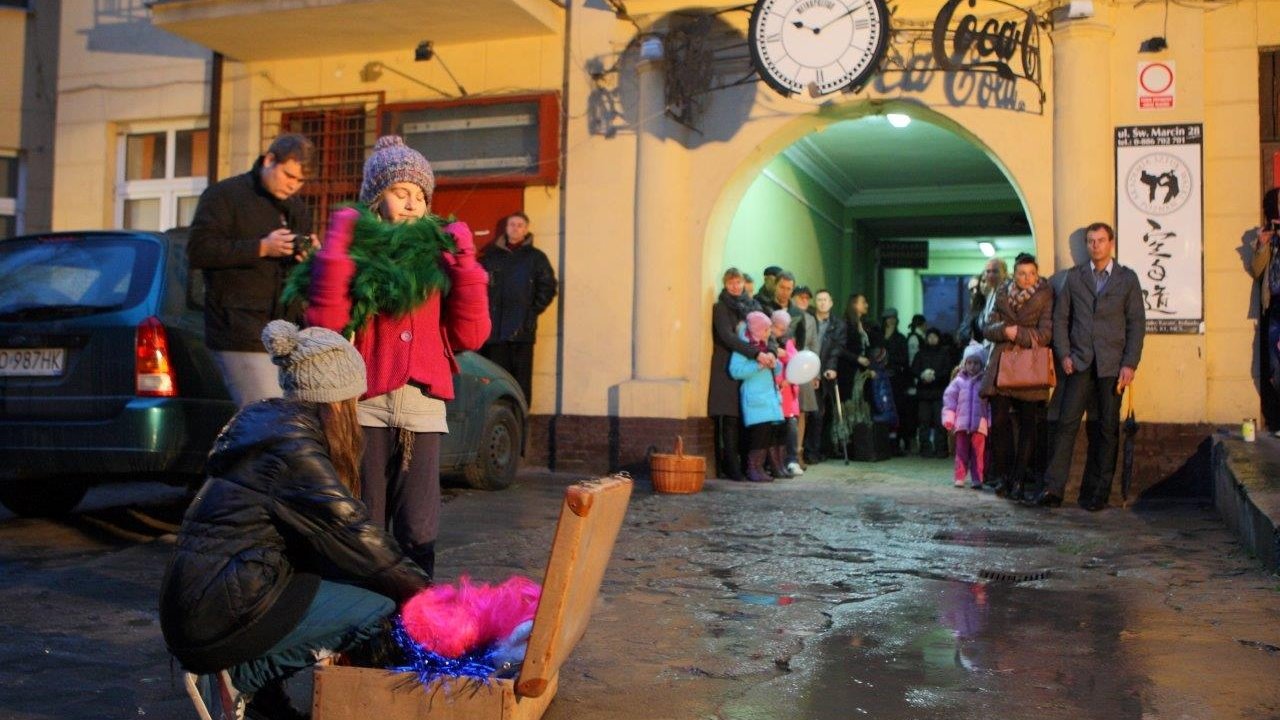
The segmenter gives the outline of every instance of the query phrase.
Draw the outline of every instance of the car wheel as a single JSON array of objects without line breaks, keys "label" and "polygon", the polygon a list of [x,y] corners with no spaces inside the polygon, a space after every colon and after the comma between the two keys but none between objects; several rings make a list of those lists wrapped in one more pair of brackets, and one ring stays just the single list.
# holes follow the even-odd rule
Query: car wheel
[{"label": "car wheel", "polygon": [[21,482],[17,481],[0,483],[0,503],[13,513],[21,517],[57,517],[67,515],[83,498],[89,488],[85,482],[73,479],[51,479],[43,482]]},{"label": "car wheel", "polygon": [[475,489],[494,490],[505,489],[513,483],[518,466],[520,450],[522,443],[522,427],[515,413],[509,405],[500,402],[492,405],[488,408],[476,458],[465,470],[466,483]]}]

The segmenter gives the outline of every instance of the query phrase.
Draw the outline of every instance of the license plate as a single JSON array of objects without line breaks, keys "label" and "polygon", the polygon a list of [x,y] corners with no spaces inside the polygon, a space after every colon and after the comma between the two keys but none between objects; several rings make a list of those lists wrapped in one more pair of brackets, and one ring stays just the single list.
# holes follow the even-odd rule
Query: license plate
[{"label": "license plate", "polygon": [[65,352],[63,348],[38,348],[6,349],[0,348],[0,376],[56,376],[63,375]]}]

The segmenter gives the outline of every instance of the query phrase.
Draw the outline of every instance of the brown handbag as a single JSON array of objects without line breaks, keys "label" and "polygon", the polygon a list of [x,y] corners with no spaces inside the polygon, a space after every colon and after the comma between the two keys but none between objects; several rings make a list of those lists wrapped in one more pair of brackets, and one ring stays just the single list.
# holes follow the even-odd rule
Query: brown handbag
[{"label": "brown handbag", "polygon": [[1047,390],[1056,386],[1056,372],[1054,367],[1052,351],[1049,347],[1036,345],[1028,348],[1011,345],[1003,350],[1000,355],[996,381],[996,388],[1008,390]]}]

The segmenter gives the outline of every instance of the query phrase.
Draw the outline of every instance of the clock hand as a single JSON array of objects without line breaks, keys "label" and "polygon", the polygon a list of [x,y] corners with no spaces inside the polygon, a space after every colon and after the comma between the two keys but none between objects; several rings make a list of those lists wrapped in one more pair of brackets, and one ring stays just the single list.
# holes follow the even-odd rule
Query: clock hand
[{"label": "clock hand", "polygon": [[838,16],[830,20],[818,27],[813,28],[814,34],[819,34],[821,30],[825,29],[834,23],[850,15],[854,12],[859,9],[860,6],[856,5]]}]

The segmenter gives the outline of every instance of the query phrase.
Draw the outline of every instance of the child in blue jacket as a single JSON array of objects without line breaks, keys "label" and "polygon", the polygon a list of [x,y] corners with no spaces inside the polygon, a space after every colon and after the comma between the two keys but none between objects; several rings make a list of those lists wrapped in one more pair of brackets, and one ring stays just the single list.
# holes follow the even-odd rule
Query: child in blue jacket
[{"label": "child in blue jacket", "polygon": [[[730,359],[729,374],[741,382],[742,420],[747,429],[748,455],[746,479],[752,482],[770,482],[774,479],[764,470],[765,459],[771,447],[781,443],[781,433],[784,428],[781,397],[776,379],[782,372],[782,362],[762,364],[752,357],[735,352]],[[769,352],[768,339],[772,323],[770,316],[755,310],[747,315],[744,331],[744,338],[761,352]]]}]

